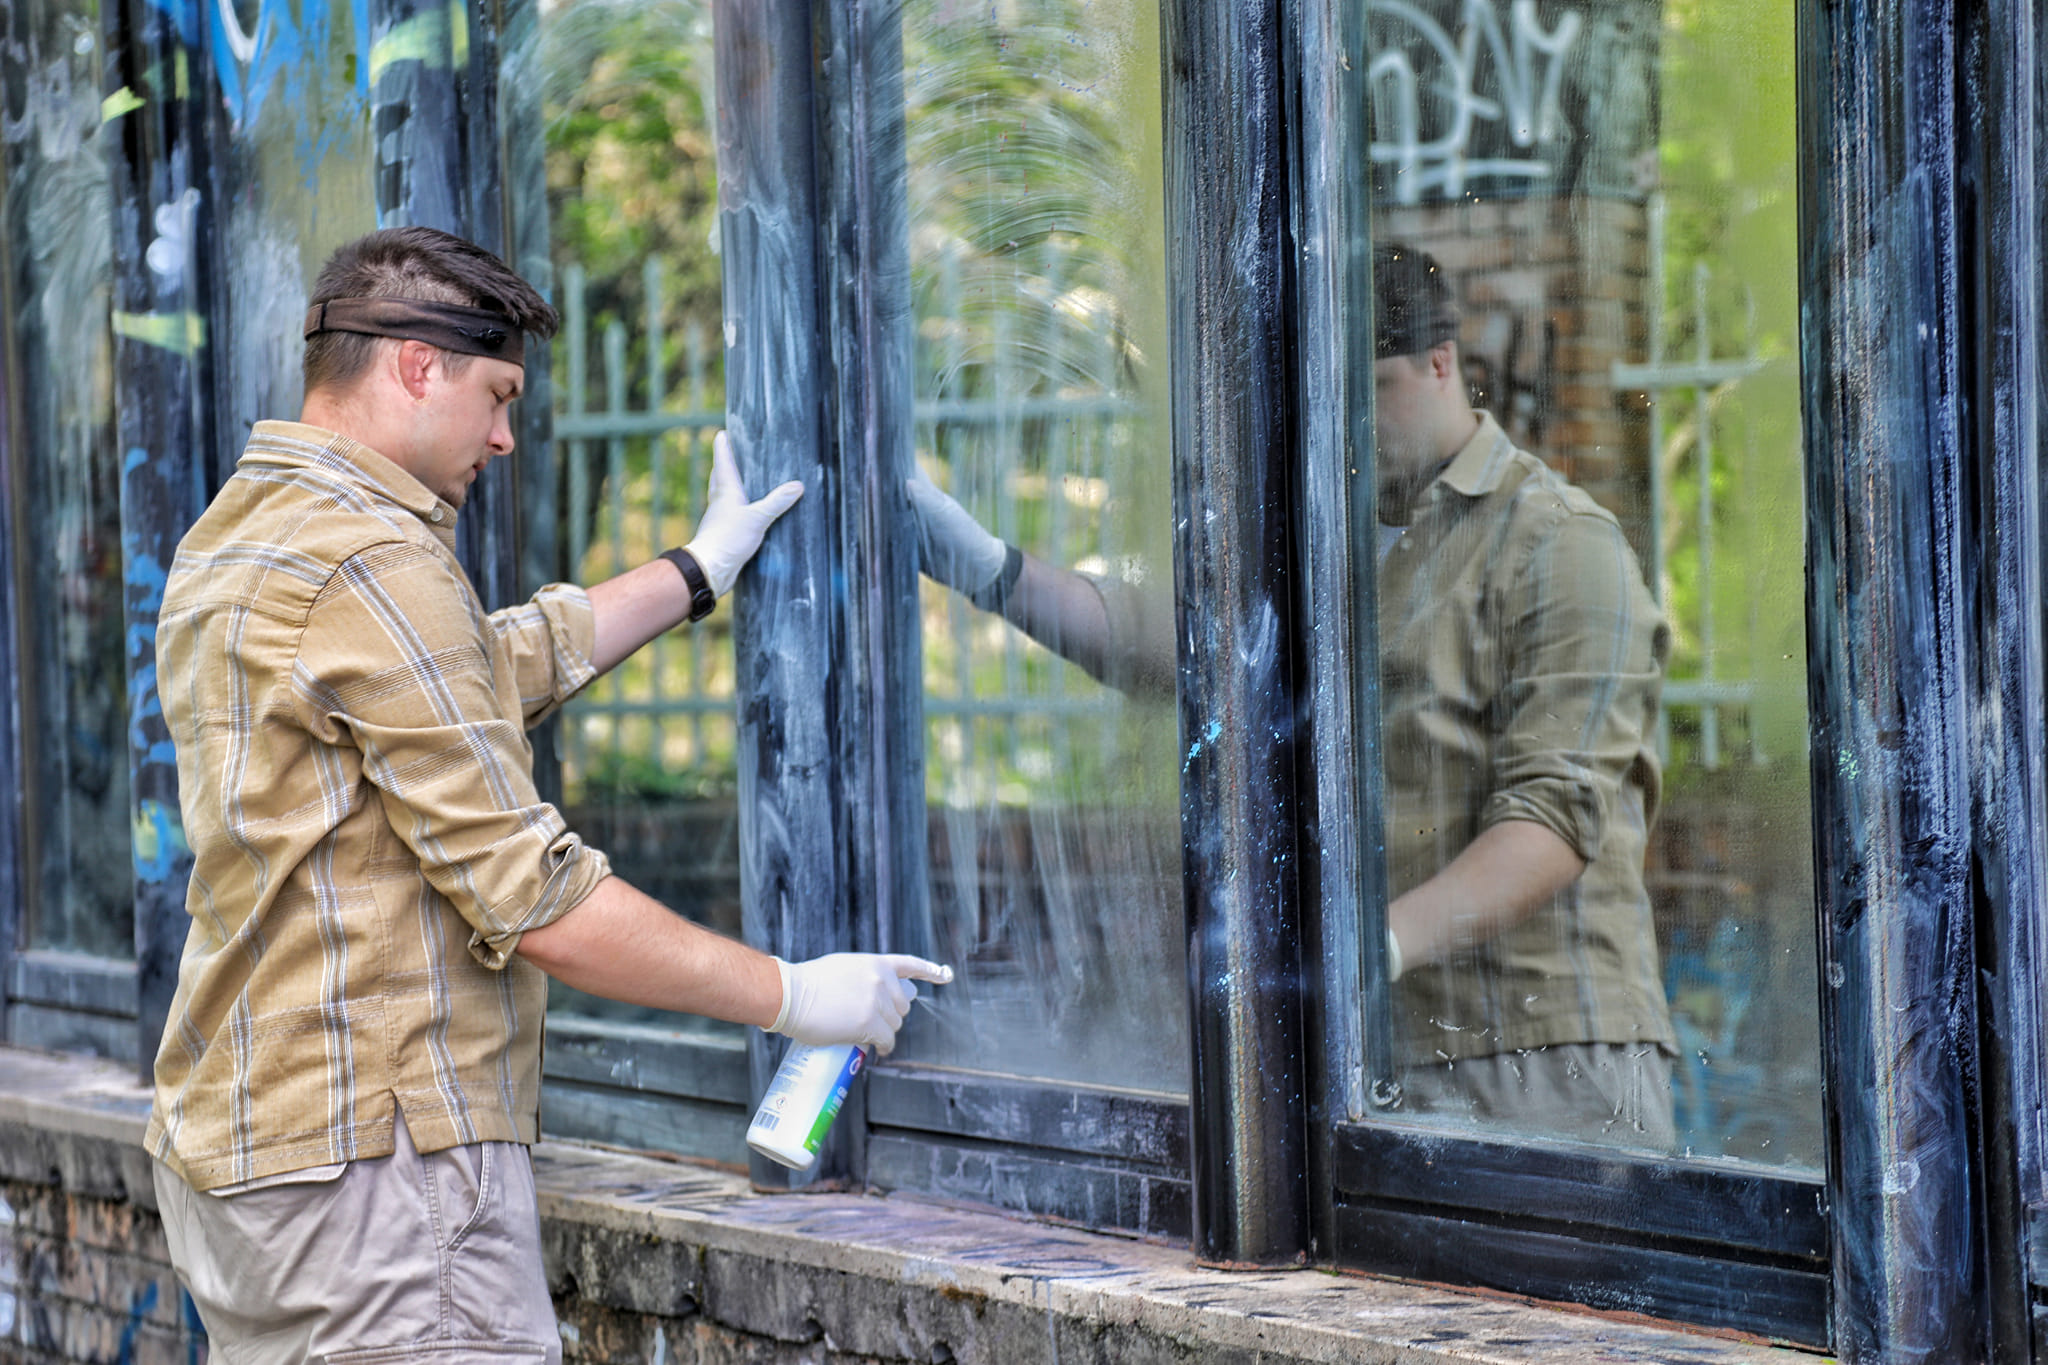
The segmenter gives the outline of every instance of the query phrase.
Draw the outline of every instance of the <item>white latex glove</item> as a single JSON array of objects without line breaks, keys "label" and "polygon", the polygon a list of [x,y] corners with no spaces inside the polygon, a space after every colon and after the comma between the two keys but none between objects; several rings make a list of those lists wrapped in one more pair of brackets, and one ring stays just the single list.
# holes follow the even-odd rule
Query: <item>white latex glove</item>
[{"label": "white latex glove", "polygon": [[906,490],[917,518],[921,567],[925,575],[970,598],[992,585],[1003,570],[1008,549],[1004,541],[987,530],[954,499],[936,487],[919,468],[906,481]]},{"label": "white latex glove", "polygon": [[944,984],[952,981],[952,969],[914,956],[839,952],[796,964],[776,958],[783,985],[783,1008],[769,1030],[809,1045],[857,1044],[888,1052],[917,992],[910,978]]},{"label": "white latex glove", "polygon": [[722,597],[730,591],[742,567],[755,555],[769,526],[799,499],[805,488],[798,480],[784,483],[756,501],[749,501],[725,432],[715,435],[706,509],[693,538],[685,547],[702,569],[715,595]]}]

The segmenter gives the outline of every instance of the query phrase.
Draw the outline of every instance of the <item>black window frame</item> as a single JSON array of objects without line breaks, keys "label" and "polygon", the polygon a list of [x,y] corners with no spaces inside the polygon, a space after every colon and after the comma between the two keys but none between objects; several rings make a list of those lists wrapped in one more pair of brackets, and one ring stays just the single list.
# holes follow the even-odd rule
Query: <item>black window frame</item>
[{"label": "black window frame", "polygon": [[[2048,858],[2048,503],[2042,495],[2048,412],[2045,20],[2022,0],[1799,0],[1803,357],[1808,477],[1810,695],[1829,1145],[1823,1178],[1628,1157],[1551,1144],[1433,1137],[1349,1122],[1356,1020],[1382,993],[1371,817],[1379,806],[1373,698],[1354,661],[1371,655],[1370,595],[1352,592],[1370,438],[1369,354],[1342,341],[1370,311],[1360,149],[1345,113],[1366,63],[1340,0],[1164,0],[1162,40],[1174,320],[1174,444],[1183,729],[1220,736],[1183,777],[1194,1084],[1190,1099],[892,1063],[878,1068],[809,1178],[756,1162],[762,1185],[850,1181],[951,1196],[1190,1242],[1204,1262],[1322,1263],[1585,1301],[1826,1346],[1848,1359],[2005,1360],[2048,1357],[2048,1134],[2042,1129]],[[802,477],[810,487],[739,589],[745,936],[787,956],[894,945],[895,910],[922,885],[921,733],[879,613],[915,571],[885,531],[902,513],[888,461],[907,427],[899,106],[894,8],[864,0],[715,5],[732,429],[762,478]],[[674,1148],[677,1113],[722,1149],[771,1075],[780,1041],[552,1020],[548,1092],[580,1135]],[[21,951],[19,702],[0,731],[0,1032],[23,1042],[21,1019],[72,1018],[83,1048],[131,1039],[146,1073],[184,939],[181,874],[138,882],[134,963]],[[499,197],[498,168],[534,164],[497,103],[498,28],[532,21],[531,0],[472,6],[467,68],[398,67],[380,97],[457,110],[458,140],[413,119],[378,147],[381,222],[423,219],[532,258],[532,234]],[[123,531],[161,561],[233,458],[234,412],[205,359],[128,341],[117,355],[123,445],[155,452],[126,475]],[[131,114],[116,172],[120,308],[198,314],[221,336],[218,247],[203,218],[197,277],[173,298],[145,267],[139,226],[190,185],[211,189],[223,115],[196,95]],[[207,91],[206,55],[141,0],[105,8],[109,89],[182,57]],[[489,604],[510,600],[523,544],[511,488],[484,492],[463,544]],[[11,503],[19,444],[7,366],[0,375],[0,561],[32,545]],[[135,799],[176,803],[142,689]],[[0,668],[15,677],[21,597],[12,574],[0,599]],[[1279,652],[1234,649],[1270,618],[1285,623]],[[527,450],[545,443],[545,402],[525,405]],[[415,17],[412,0],[375,0],[375,24]],[[130,630],[154,628],[148,592],[130,592]],[[787,611],[798,585],[831,611]]]},{"label": "black window frame", "polygon": [[[2038,19],[2023,5],[1807,3],[1798,7],[1803,387],[1807,446],[1809,679],[1828,1149],[1825,1177],[1595,1153],[1551,1144],[1457,1140],[1334,1119],[1351,1107],[1339,1058],[1359,1048],[1338,1003],[1326,1007],[1317,1144],[1329,1143],[1318,1221],[1338,1264],[1636,1311],[1831,1348],[1847,1359],[2028,1359],[2028,1316],[2043,1320],[2040,1007],[2042,770],[2041,203],[1999,188],[2037,186],[2043,118]],[[1338,415],[1305,405],[1304,601],[1327,628],[1352,580],[1333,560],[1373,567],[1355,513],[1369,508],[1369,383],[1344,369],[1344,317],[1370,317],[1360,253],[1368,206],[1340,170],[1361,164],[1337,73],[1367,70],[1362,42],[1336,6],[1307,5],[1297,40],[1302,156],[1301,375],[1352,384]],[[1310,670],[1317,772],[1307,791],[1318,815],[1326,1001],[1380,1001],[1380,906],[1354,889],[1377,882],[1372,851],[1329,836],[1354,813],[1379,809],[1371,684],[1329,677],[1344,651],[1324,640]],[[1327,511],[1348,481],[1354,519],[1348,528]],[[1353,641],[1371,639],[1370,606],[1349,622]]]}]

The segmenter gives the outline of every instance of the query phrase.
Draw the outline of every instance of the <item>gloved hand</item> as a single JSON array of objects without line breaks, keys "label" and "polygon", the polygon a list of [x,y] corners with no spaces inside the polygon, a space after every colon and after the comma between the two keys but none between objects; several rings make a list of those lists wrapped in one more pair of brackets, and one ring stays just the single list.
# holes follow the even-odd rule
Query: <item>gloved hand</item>
[{"label": "gloved hand", "polygon": [[684,547],[698,563],[715,595],[722,597],[730,591],[742,566],[757,552],[768,527],[798,499],[805,489],[798,480],[784,483],[756,501],[749,501],[725,432],[715,435],[706,509],[692,540]]},{"label": "gloved hand", "polygon": [[991,587],[1004,570],[1008,545],[987,530],[955,500],[935,486],[919,467],[905,483],[917,519],[921,568],[926,575],[971,599]]},{"label": "gloved hand", "polygon": [[917,993],[911,978],[942,984],[952,981],[952,969],[914,956],[838,953],[794,964],[775,958],[783,983],[783,1008],[769,1030],[809,1045],[852,1044],[875,1047],[886,1055],[893,1047],[895,1037]]}]

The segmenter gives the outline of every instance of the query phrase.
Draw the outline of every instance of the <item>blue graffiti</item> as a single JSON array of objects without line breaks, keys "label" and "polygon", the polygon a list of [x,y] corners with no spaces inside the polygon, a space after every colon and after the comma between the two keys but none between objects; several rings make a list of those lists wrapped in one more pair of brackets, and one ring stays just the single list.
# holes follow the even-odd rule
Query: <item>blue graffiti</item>
[{"label": "blue graffiti", "polygon": [[122,1333],[119,1343],[117,1359],[119,1365],[133,1365],[136,1340],[143,1322],[158,1302],[158,1284],[153,1280],[134,1295],[129,1320]]},{"label": "blue graffiti", "polygon": [[181,1291],[184,1323],[187,1330],[187,1355],[188,1365],[198,1365],[201,1352],[206,1346],[207,1334],[190,1291]]},{"label": "blue graffiti", "polygon": [[[142,595],[132,607],[139,614],[154,615],[160,608],[168,574],[157,558],[142,547],[138,532],[130,531],[124,537],[124,578],[128,588],[141,590]],[[131,652],[135,642],[130,640]]]},{"label": "blue graffiti", "polygon": [[176,806],[151,799],[139,802],[133,821],[131,834],[136,875],[140,881],[153,884],[168,881],[180,875],[190,862],[190,850]]},{"label": "blue graffiti", "polygon": [[[309,174],[328,150],[351,132],[353,110],[326,110],[326,117],[309,120],[306,111],[317,102],[307,99],[307,82],[325,75],[335,54],[333,0],[259,0],[253,21],[245,27],[237,0],[151,0],[156,10],[169,19],[182,43],[189,48],[206,45],[222,101],[237,129],[255,126],[272,95],[280,92],[298,116],[298,159]],[[369,0],[348,0],[347,9],[353,28],[353,90],[356,101],[367,102],[369,92],[369,51],[371,28]]]},{"label": "blue graffiti", "polygon": [[[139,768],[160,763],[175,768],[176,757],[174,743],[168,738],[152,738],[150,721],[162,715],[161,699],[157,687],[157,671],[153,658],[145,654],[146,662],[139,663],[131,672],[128,684],[129,742]],[[131,627],[130,635],[132,656],[136,634],[147,628]],[[143,647],[153,653],[153,630],[147,634],[152,643]]]}]

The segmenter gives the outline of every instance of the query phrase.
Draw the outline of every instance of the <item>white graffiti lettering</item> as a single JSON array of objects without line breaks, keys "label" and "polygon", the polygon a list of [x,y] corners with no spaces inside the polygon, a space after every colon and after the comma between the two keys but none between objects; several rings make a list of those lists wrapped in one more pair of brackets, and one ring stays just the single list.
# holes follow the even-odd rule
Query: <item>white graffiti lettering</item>
[{"label": "white graffiti lettering", "polygon": [[[1493,0],[1463,0],[1455,39],[1438,20],[1410,0],[1368,0],[1379,40],[1367,73],[1377,125],[1370,152],[1373,163],[1393,167],[1394,198],[1401,204],[1419,203],[1428,193],[1457,198],[1472,180],[1497,177],[1545,178],[1552,170],[1540,155],[1468,157],[1475,134],[1485,124],[1500,124],[1511,148],[1533,150],[1567,135],[1558,104],[1565,57],[1583,28],[1582,16],[1567,10],[1548,28],[1538,16],[1535,0],[1512,0],[1505,26]],[[1426,93],[1418,68],[1436,76]]]}]

